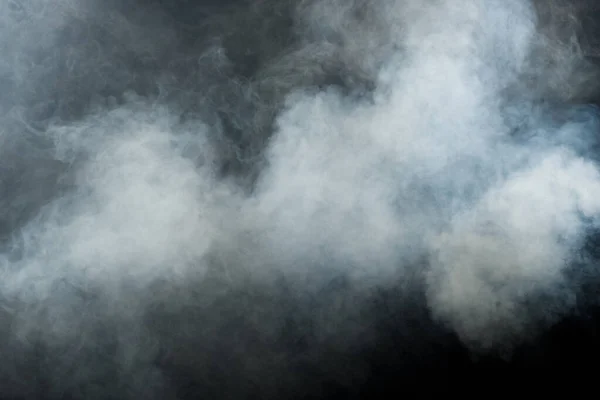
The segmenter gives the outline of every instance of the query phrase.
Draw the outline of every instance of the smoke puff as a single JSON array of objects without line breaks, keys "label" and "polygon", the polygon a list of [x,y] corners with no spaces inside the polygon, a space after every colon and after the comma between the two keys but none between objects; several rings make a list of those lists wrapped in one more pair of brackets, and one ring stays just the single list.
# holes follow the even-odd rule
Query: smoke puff
[{"label": "smoke puff", "polygon": [[[308,360],[320,365],[324,352],[348,351],[372,341],[372,316],[362,315],[372,291],[399,281],[398,298],[409,307],[423,295],[432,317],[451,330],[474,352],[493,351],[517,346],[570,311],[577,288],[565,275],[600,212],[600,176],[592,150],[598,112],[568,105],[593,75],[580,50],[544,20],[538,4],[523,0],[487,1],[414,0],[263,2],[193,8],[195,21],[183,24],[173,12],[153,2],[137,11],[111,3],[26,0],[4,2],[0,65],[1,98],[0,227],[2,242],[0,295],[4,301],[6,350],[28,355],[40,344],[58,366],[45,389],[91,399],[119,391],[129,397],[177,398],[170,379],[154,362],[161,357],[211,383],[212,361],[220,350],[228,355],[224,376],[240,382],[239,392],[257,390],[265,396],[278,396],[276,383],[258,389],[243,377],[255,374],[257,382],[276,372],[286,385],[294,386],[294,368]],[[307,329],[304,357],[280,344],[290,319]],[[12,386],[1,393],[35,397],[17,377],[21,363],[5,362],[0,372]],[[102,358],[103,349],[111,349],[112,359]],[[341,380],[361,377],[353,370]],[[186,346],[199,354],[188,358]]]},{"label": "smoke puff", "polygon": [[[496,345],[498,341],[506,341],[505,335],[524,335],[532,333],[530,310],[526,307],[527,297],[538,291],[555,291],[564,278],[562,273],[570,256],[569,252],[578,247],[585,224],[583,220],[597,216],[598,206],[595,193],[598,189],[598,172],[594,166],[572,156],[559,153],[547,156],[530,170],[522,171],[499,187],[491,189],[476,207],[454,221],[449,232],[441,235],[437,248],[438,254],[434,262],[434,272],[437,267],[443,277],[432,276],[431,298],[434,309],[455,321],[457,331],[468,340],[484,339],[479,345],[486,347]],[[557,312],[548,304],[545,312]]]},{"label": "smoke puff", "polygon": [[[552,148],[544,149],[525,144],[518,147],[506,140],[507,133],[515,128],[502,121],[501,90],[518,80],[518,74],[526,69],[528,50],[534,46],[536,37],[532,10],[517,2],[480,6],[470,3],[466,10],[451,3],[437,4],[433,7],[418,6],[418,19],[410,10],[411,24],[398,44],[408,45],[404,53],[384,66],[385,74],[374,94],[376,103],[348,104],[335,92],[301,96],[278,121],[279,129],[272,140],[270,170],[264,176],[271,177],[269,196],[261,204],[268,205],[276,195],[282,210],[274,220],[294,227],[282,237],[293,239],[301,228],[309,226],[302,236],[316,239],[309,248],[339,249],[337,263],[360,267],[383,278],[390,266],[402,269],[402,262],[414,262],[423,254],[436,253],[428,273],[433,283],[431,304],[435,313],[449,318],[461,336],[487,347],[516,334],[526,322],[518,302],[539,290],[553,290],[570,251],[577,248],[576,236],[583,231],[583,220],[597,215],[593,198],[598,186],[596,167],[577,158],[571,163],[561,161]],[[478,24],[495,27],[490,34],[479,35]],[[317,226],[311,226],[311,220],[318,214]],[[294,245],[307,244],[295,238]],[[484,234],[486,227],[497,232]],[[298,228],[297,220],[307,221]]]}]

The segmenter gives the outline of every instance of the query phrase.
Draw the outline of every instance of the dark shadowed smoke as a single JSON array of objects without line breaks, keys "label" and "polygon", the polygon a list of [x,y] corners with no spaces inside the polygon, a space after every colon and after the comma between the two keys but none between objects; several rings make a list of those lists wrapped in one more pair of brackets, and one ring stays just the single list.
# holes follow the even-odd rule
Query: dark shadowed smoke
[{"label": "dark shadowed smoke", "polygon": [[406,390],[422,372],[459,367],[474,373],[491,366],[537,366],[598,355],[591,332],[596,329],[598,234],[600,210],[599,125],[594,6],[583,1],[469,0],[257,0],[253,1],[131,0],[5,0],[0,5],[0,397],[8,399],[370,398],[391,389]]}]

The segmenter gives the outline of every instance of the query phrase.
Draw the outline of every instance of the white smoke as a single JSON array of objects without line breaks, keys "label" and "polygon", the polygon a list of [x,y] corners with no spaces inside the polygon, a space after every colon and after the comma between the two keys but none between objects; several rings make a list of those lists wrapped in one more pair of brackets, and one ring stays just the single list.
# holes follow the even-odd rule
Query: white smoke
[{"label": "white smoke", "polygon": [[[540,146],[535,143],[513,144],[508,136],[514,127],[505,122],[503,102],[502,91],[537,60],[529,58],[538,38],[533,9],[523,2],[442,2],[425,3],[395,2],[382,22],[400,31],[394,47],[405,49],[385,62],[373,102],[353,103],[333,92],[292,96],[287,112],[278,118],[278,128],[270,146],[270,168],[264,175],[258,204],[271,209],[276,248],[299,253],[300,259],[322,247],[346,268],[360,267],[366,274],[378,275],[384,281],[390,272],[426,253],[432,256],[428,272],[429,300],[434,314],[446,320],[473,346],[493,347],[517,335],[530,334],[527,318],[535,318],[522,302],[539,291],[550,290],[560,281],[571,251],[577,250],[587,220],[597,217],[600,182],[596,166],[559,146]],[[548,138],[564,135],[568,144],[585,134],[569,127],[540,125],[536,120],[530,129]],[[541,308],[532,313],[555,312]]]},{"label": "white smoke", "polygon": [[[209,304],[221,291],[201,283],[219,273],[234,288],[249,282],[264,282],[270,288],[281,274],[301,286],[324,270],[351,277],[358,293],[401,277],[406,288],[426,284],[426,297],[433,316],[449,326],[474,350],[488,350],[520,343],[534,333],[538,321],[556,319],[571,306],[570,294],[557,289],[565,284],[564,271],[600,212],[600,173],[595,163],[584,158],[587,141],[597,116],[591,113],[583,123],[553,121],[537,96],[565,86],[576,92],[579,78],[573,74],[582,62],[578,49],[553,48],[551,39],[540,31],[534,7],[526,0],[458,1],[383,0],[377,3],[330,1],[299,2],[295,15],[300,43],[262,70],[263,84],[287,89],[272,99],[285,98],[277,107],[272,131],[261,154],[265,161],[251,190],[240,188],[234,179],[223,179],[219,167],[223,127],[199,114],[183,123],[167,96],[126,96],[118,101],[99,101],[70,120],[52,118],[36,127],[19,110],[38,112],[28,105],[60,82],[40,72],[35,55],[46,54],[41,63],[86,62],[80,54],[65,62],[49,48],[62,45],[56,33],[74,18],[89,18],[91,7],[35,1],[5,2],[0,11],[4,16],[2,70],[16,95],[2,106],[3,174],[20,169],[21,163],[10,164],[20,150],[43,176],[43,164],[37,164],[34,153],[63,166],[53,179],[67,182],[68,189],[51,196],[40,195],[38,209],[26,223],[11,230],[1,262],[1,295],[24,306],[14,330],[20,336],[39,329],[51,340],[78,337],[76,312],[68,305],[58,306],[62,281],[86,291],[99,291],[112,300],[113,318],[138,318],[151,300],[153,283],[162,279],[182,285],[189,281],[203,287],[202,299]],[[304,61],[307,76],[340,63],[375,83],[373,92],[357,97],[335,88],[293,87]],[[130,35],[115,15],[113,33],[138,54],[155,51],[133,23]],[[551,306],[531,306],[537,295],[549,293],[557,301]],[[132,365],[140,353],[123,355],[123,364]],[[23,145],[17,136],[24,130],[34,138]],[[6,215],[23,200],[5,201]],[[220,95],[207,91],[202,108]],[[255,82],[238,92],[250,99]],[[41,322],[44,306],[52,312],[46,323]],[[102,79],[112,79],[96,64]],[[39,196],[34,190],[22,196]]]}]

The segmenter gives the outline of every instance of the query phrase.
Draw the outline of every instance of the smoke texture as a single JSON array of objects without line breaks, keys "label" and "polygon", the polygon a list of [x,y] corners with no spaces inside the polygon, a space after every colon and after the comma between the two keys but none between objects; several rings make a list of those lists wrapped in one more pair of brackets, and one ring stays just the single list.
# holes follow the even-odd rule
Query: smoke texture
[{"label": "smoke texture", "polygon": [[222,1],[4,0],[0,6],[0,397],[10,399],[360,398],[397,385],[405,388],[420,370],[512,364],[535,366],[565,358],[550,347],[567,320],[580,327],[565,343],[586,340],[597,304],[597,239],[600,226],[599,109],[593,104],[599,91],[593,30],[594,7],[584,2],[508,0],[300,0]]}]

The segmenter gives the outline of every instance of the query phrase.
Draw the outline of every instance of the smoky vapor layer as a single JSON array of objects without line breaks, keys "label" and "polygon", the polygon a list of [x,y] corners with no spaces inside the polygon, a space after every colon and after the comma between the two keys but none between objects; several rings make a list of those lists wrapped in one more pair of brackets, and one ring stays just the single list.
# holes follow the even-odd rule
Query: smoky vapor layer
[{"label": "smoky vapor layer", "polygon": [[598,279],[589,245],[600,211],[600,171],[597,164],[598,111],[590,105],[598,75],[576,2],[509,0],[338,0],[186,1],[8,0],[0,3],[0,356],[0,395],[5,397],[91,399],[280,398],[355,394],[386,366],[376,359],[389,349],[399,376],[434,363],[431,352],[506,355],[579,308],[582,288]]}]

